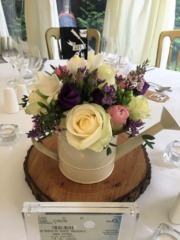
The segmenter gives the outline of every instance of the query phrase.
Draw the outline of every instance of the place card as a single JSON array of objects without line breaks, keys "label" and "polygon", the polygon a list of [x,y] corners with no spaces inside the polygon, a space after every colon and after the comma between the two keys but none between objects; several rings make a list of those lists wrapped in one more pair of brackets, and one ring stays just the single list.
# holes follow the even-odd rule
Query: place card
[{"label": "place card", "polygon": [[45,202],[37,203],[29,202],[31,203],[24,203],[22,213],[28,240],[80,240],[89,239],[97,240],[101,239],[106,240],[121,240],[126,239],[130,240],[133,238],[136,225],[139,215],[139,211],[137,203],[95,203],[89,202],[85,203],[79,202],[55,202],[49,203]]},{"label": "place card", "polygon": [[165,102],[170,98],[166,95],[158,92],[152,92],[154,91],[147,90],[145,94],[143,95],[148,99],[149,99],[153,101],[160,102]]}]

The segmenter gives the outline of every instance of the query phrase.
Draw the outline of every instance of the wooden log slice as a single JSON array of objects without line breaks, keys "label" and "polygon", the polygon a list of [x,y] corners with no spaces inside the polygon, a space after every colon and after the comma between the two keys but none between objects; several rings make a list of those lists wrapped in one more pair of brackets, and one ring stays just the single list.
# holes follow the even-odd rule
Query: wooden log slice
[{"label": "wooden log slice", "polygon": [[[40,152],[33,146],[31,146],[25,159],[24,165],[25,177],[26,180],[37,200],[42,201],[73,202],[111,202],[115,201],[120,202],[134,202],[145,190],[150,182],[151,174],[151,167],[147,153],[145,149],[141,149],[141,145],[117,161],[116,160],[114,169],[111,175],[106,179],[101,182],[93,184],[82,184],[76,183],[66,178],[61,172],[58,165],[58,162]],[[46,138],[42,141],[45,147],[57,153],[57,140],[55,135],[51,138]],[[118,145],[120,145],[128,140],[128,135],[125,133],[119,135],[118,140]]]}]

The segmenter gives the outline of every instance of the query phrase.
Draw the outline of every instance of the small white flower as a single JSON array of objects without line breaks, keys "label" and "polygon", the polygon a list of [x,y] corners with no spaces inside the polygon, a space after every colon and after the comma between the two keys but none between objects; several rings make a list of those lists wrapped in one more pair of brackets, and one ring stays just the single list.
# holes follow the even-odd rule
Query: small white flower
[{"label": "small white flower", "polygon": [[29,88],[29,89],[34,91],[39,90],[43,95],[48,96],[47,101],[49,104],[53,98],[55,94],[59,93],[62,88],[63,84],[58,78],[55,73],[51,76],[47,76],[43,73],[42,72],[38,72],[36,73],[37,79],[37,81],[30,85]]},{"label": "small white flower", "polygon": [[104,58],[102,54],[100,54],[94,55],[94,51],[92,49],[90,52],[89,50],[88,57],[88,63],[87,67],[89,70],[89,72],[91,72],[96,69],[100,67],[100,66],[104,64]]},{"label": "small white flower", "polygon": [[87,62],[84,58],[80,58],[80,57],[76,55],[68,61],[67,62],[67,70],[71,71],[69,72],[76,75],[77,73],[78,68],[85,68],[83,67],[87,66]]}]

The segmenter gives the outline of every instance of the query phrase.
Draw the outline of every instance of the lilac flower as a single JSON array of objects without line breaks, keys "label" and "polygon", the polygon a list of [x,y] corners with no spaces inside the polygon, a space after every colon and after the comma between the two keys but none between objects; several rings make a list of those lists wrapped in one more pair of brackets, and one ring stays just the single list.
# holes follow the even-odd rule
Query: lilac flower
[{"label": "lilac flower", "polygon": [[82,73],[86,70],[86,66],[83,68],[84,67],[80,68],[80,70]]},{"label": "lilac flower", "polygon": [[98,85],[103,83],[106,82],[106,79],[103,80],[99,78],[97,80]]},{"label": "lilac flower", "polygon": [[137,128],[139,128],[145,124],[145,123],[140,120],[136,121],[133,120],[129,118],[128,123],[129,121],[129,130],[131,133],[133,137],[134,135],[134,137],[138,135],[139,133],[139,129]]},{"label": "lilac flower", "polygon": [[92,86],[96,84],[96,83],[95,79],[93,82],[88,85]]},{"label": "lilac flower", "polygon": [[42,121],[39,115],[34,116],[32,117],[33,121],[31,122],[34,122],[34,129],[30,131],[29,132],[27,137],[30,138],[36,138],[36,137],[38,138],[40,136],[42,131],[44,131],[41,127],[41,121]]},{"label": "lilac flower", "polygon": [[104,96],[102,100],[102,103],[109,105],[112,105],[116,103],[117,102],[116,98],[117,100],[117,96],[115,95],[117,91],[114,87],[114,85],[107,86],[109,85],[105,84],[102,89],[104,92]]}]

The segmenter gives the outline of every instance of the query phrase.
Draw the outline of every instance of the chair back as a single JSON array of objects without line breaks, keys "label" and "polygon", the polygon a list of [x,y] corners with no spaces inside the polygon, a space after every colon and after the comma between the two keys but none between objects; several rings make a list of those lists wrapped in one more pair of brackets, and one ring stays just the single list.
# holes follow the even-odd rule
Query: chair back
[{"label": "chair back", "polygon": [[[49,59],[53,59],[53,56],[51,44],[51,37],[54,37],[57,41],[58,48],[59,58],[62,59],[61,54],[60,46],[59,42],[60,38],[60,28],[50,28],[46,31],[45,36],[46,42],[48,53]],[[100,32],[95,29],[87,29],[87,49],[89,45],[89,41],[94,37],[96,40],[95,50],[95,54],[98,54],[99,50],[100,42]]]},{"label": "chair back", "polygon": [[[169,36],[170,38],[171,43],[170,44],[168,59],[168,64],[167,69],[171,68],[170,67],[170,65],[172,54],[172,44],[174,39],[176,38],[180,38],[180,30],[168,30],[170,31],[165,31],[161,32],[159,39],[158,46],[156,61],[156,65],[155,66],[159,68],[160,66],[162,50],[163,42],[164,37]],[[180,61],[180,47],[179,50],[176,61],[175,70],[176,71],[177,71],[178,65]]]}]

